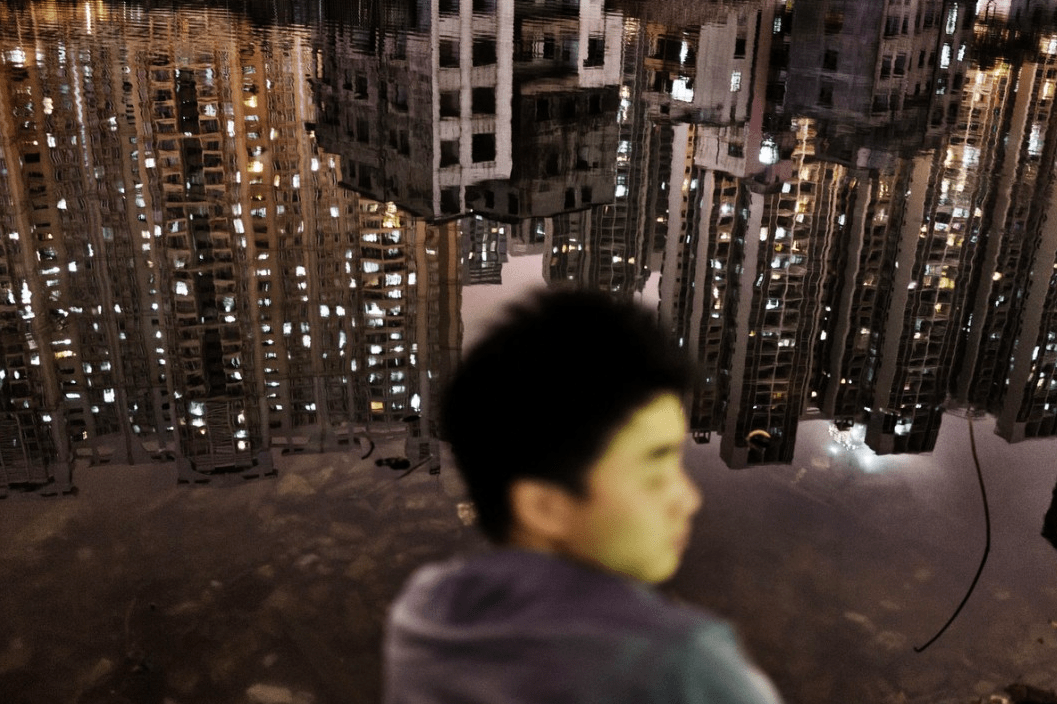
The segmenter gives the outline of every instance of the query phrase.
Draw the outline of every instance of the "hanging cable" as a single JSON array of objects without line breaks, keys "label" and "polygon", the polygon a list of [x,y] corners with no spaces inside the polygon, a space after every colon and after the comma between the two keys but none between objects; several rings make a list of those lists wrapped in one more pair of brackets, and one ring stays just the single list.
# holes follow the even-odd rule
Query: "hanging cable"
[{"label": "hanging cable", "polygon": [[968,590],[961,602],[949,619],[943,626],[930,640],[920,647],[914,647],[914,652],[921,653],[934,642],[938,640],[957,617],[969,599],[977,584],[984,568],[989,554],[991,543],[991,524],[988,501],[980,464],[977,453],[972,416],[972,408],[966,415],[969,426],[970,445],[979,484],[984,510],[986,537],[984,552],[979,566]]}]

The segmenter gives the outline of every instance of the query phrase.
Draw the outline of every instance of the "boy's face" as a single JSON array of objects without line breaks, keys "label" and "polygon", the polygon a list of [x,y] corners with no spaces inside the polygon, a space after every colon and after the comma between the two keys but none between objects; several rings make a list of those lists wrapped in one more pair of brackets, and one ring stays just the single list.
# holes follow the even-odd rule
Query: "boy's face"
[{"label": "boy's face", "polygon": [[687,421],[679,397],[665,392],[638,409],[613,437],[603,454],[587,472],[585,497],[572,499],[565,533],[558,550],[574,558],[649,583],[663,582],[677,570],[689,537],[692,517],[701,505],[700,493],[685,472],[682,463]]}]

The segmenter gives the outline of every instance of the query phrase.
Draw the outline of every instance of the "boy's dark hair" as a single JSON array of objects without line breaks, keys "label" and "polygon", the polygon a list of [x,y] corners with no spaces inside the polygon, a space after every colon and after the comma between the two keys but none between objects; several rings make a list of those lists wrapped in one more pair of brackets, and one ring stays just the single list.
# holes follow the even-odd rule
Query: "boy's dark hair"
[{"label": "boy's dark hair", "polygon": [[530,301],[509,307],[508,317],[496,325],[465,357],[442,397],[441,428],[476,507],[480,528],[493,541],[504,542],[511,526],[509,488],[518,477],[547,480],[583,497],[586,471],[601,455],[613,435],[634,412],[664,391],[682,396],[691,386],[692,370],[687,359],[668,340],[657,325],[655,315],[634,304],[617,302],[599,292],[561,290],[536,294]]}]

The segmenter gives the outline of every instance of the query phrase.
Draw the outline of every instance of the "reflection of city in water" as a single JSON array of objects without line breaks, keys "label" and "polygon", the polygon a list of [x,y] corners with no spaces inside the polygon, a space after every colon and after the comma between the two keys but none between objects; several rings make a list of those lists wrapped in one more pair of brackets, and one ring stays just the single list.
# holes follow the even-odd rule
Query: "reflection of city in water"
[{"label": "reflection of city in water", "polygon": [[791,461],[801,418],[828,417],[841,440],[883,453],[930,451],[946,408],[968,405],[995,413],[999,433],[1009,441],[1057,433],[1057,303],[1052,283],[1057,257],[1052,201],[1057,34],[1021,38],[1019,55],[1005,54],[965,1],[917,0],[908,4],[731,2],[665,17],[633,4],[433,0],[392,7],[366,1],[327,15],[262,25],[224,9],[154,10],[98,3],[0,6],[0,346],[0,487],[69,487],[73,464],[176,459],[190,482],[220,471],[267,473],[272,452],[360,448],[379,435],[406,438],[406,458],[440,467],[430,403],[461,351],[461,287],[501,283],[508,256],[540,257],[539,283],[571,282],[630,298],[656,287],[659,315],[704,370],[691,406],[693,435],[701,443],[719,435],[722,457],[732,467]]}]

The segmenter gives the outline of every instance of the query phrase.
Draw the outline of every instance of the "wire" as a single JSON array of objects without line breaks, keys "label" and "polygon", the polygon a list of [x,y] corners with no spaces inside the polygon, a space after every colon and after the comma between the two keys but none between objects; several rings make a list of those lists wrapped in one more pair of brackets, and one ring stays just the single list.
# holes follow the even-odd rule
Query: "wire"
[{"label": "wire", "polygon": [[955,611],[939,631],[927,642],[921,646],[913,648],[916,653],[921,653],[933,643],[940,638],[957,617],[971,596],[979,580],[987,560],[991,545],[991,524],[989,508],[985,485],[977,452],[972,415],[971,411],[965,415],[969,425],[970,446],[980,488],[984,511],[986,531],[986,540],[983,555],[977,571],[967,592]]}]

